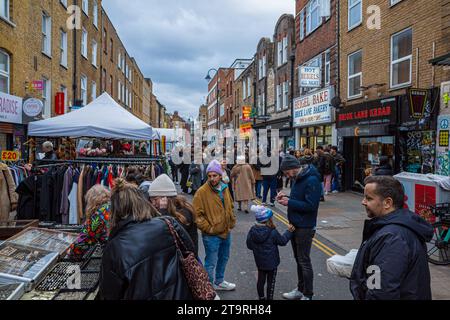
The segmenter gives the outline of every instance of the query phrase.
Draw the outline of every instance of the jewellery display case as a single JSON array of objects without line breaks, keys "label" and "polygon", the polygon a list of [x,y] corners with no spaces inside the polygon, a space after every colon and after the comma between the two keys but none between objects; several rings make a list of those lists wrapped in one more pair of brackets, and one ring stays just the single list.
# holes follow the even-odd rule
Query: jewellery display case
[{"label": "jewellery display case", "polygon": [[53,252],[57,252],[59,255],[63,255],[70,246],[77,238],[78,235],[74,233],[69,233],[60,231],[45,229],[41,229],[32,227],[24,230],[7,241],[18,244],[30,247],[41,249]]},{"label": "jewellery display case", "polygon": [[58,258],[58,253],[40,249],[25,246],[7,241],[5,241],[0,246],[0,279],[5,279],[14,280],[25,283],[25,290],[30,291],[40,280],[56,262]]},{"label": "jewellery display case", "polygon": [[25,284],[23,283],[5,279],[0,279],[0,301],[9,300],[18,300],[24,295],[25,291]]},{"label": "jewellery display case", "polygon": [[0,240],[7,240],[7,239],[12,237],[24,230],[30,227],[38,227],[39,223],[39,220],[24,220],[22,221],[0,221]]}]

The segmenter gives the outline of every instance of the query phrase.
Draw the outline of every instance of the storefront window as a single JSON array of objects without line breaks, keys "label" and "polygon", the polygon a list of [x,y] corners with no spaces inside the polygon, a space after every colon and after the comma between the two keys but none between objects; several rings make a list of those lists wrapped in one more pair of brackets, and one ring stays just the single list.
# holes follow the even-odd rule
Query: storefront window
[{"label": "storefront window", "polygon": [[358,164],[356,167],[356,172],[355,176],[357,180],[361,183],[363,183],[367,175],[369,175],[380,163],[380,156],[387,156],[390,160],[391,167],[394,168],[395,158],[395,143],[394,137],[390,136],[384,137],[377,137],[359,138],[359,151]]},{"label": "storefront window", "polygon": [[319,126],[315,127],[304,128],[300,130],[300,146],[307,145],[309,149],[315,150],[319,146],[327,146],[332,143],[332,130],[331,126]]}]

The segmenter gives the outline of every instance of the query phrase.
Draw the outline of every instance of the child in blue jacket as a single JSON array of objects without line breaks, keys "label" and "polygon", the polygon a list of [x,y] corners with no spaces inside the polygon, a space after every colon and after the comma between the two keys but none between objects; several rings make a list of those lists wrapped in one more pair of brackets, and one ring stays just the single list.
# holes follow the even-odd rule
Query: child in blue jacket
[{"label": "child in blue jacket", "polygon": [[[247,247],[254,252],[253,253],[258,270],[258,276],[257,289],[260,300],[273,300],[277,270],[280,263],[280,259],[278,246],[286,246],[292,238],[295,229],[291,224],[288,230],[282,235],[278,232],[272,220],[273,214],[272,210],[261,207],[252,206],[251,210],[255,213],[257,222],[251,229],[247,237]],[[265,296],[264,289],[267,281],[267,296]]]}]

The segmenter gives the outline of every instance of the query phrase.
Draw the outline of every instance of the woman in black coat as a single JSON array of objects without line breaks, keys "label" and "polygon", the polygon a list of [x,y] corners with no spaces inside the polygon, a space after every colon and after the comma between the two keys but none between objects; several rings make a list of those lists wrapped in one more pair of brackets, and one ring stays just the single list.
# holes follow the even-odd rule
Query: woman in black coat
[{"label": "woman in black coat", "polygon": [[[174,240],[165,221],[161,218],[153,218],[159,213],[142,196],[136,187],[127,183],[123,180],[118,179],[112,193],[111,200],[111,234],[103,255],[100,279],[100,287],[99,298],[105,300],[192,300],[193,298],[184,275]],[[164,219],[169,219],[189,250],[194,250],[189,236],[176,220],[170,217],[165,217]]]}]

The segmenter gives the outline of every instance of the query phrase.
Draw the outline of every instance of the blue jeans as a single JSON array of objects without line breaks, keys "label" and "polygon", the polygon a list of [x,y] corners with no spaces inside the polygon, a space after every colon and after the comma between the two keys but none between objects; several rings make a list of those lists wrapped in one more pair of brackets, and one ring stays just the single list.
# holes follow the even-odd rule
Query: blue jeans
[{"label": "blue jeans", "polygon": [[256,196],[257,198],[261,198],[261,191],[263,183],[263,181],[259,180],[257,180],[256,183]]},{"label": "blue jeans", "polygon": [[229,259],[231,243],[231,234],[229,234],[227,239],[223,239],[217,236],[211,236],[203,234],[203,245],[204,243],[206,257],[205,258],[205,268],[209,276],[210,282],[217,285],[222,283],[224,280],[224,276],[227,263]]},{"label": "blue jeans", "polygon": [[341,171],[339,166],[336,166],[335,174],[334,177],[332,187],[332,191],[341,191]]},{"label": "blue jeans", "polygon": [[275,203],[276,196],[277,196],[276,192],[277,188],[277,180],[276,176],[272,176],[274,177],[264,177],[263,184],[264,191],[263,192],[263,203],[266,203],[269,190],[269,187],[271,192],[270,201],[271,203]]}]

